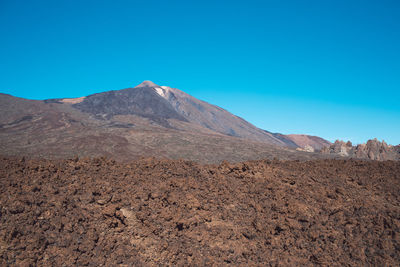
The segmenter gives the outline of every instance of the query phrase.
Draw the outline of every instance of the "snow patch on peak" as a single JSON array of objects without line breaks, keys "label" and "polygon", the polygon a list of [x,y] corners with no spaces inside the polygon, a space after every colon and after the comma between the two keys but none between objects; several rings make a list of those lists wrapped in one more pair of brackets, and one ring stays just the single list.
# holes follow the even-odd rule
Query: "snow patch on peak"
[{"label": "snow patch on peak", "polygon": [[161,96],[165,98],[166,97],[168,92],[170,88],[166,86],[162,86],[160,87],[156,87],[154,88],[157,93]]}]

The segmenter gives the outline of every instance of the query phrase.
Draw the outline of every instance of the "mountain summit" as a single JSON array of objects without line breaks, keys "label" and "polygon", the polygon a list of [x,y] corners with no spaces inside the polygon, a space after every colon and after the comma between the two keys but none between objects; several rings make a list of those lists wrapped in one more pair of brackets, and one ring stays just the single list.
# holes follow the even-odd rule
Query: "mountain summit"
[{"label": "mountain summit", "polygon": [[158,85],[149,80],[146,80],[144,81],[140,84],[136,86],[136,88],[143,87],[159,87]]}]

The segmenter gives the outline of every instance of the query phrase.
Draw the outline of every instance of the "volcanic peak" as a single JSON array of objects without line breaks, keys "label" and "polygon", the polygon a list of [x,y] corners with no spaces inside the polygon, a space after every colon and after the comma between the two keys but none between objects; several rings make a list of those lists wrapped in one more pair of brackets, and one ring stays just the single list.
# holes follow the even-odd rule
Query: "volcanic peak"
[{"label": "volcanic peak", "polygon": [[160,87],[160,86],[156,84],[149,80],[146,80],[144,81],[140,84],[136,86],[136,88],[145,87]]}]

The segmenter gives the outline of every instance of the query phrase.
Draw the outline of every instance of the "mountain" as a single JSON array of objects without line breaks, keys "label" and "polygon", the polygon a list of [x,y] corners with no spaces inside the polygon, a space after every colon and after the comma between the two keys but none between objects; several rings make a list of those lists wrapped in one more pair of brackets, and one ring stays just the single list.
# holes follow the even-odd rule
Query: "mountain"
[{"label": "mountain", "polygon": [[[41,101],[18,98],[10,95],[0,94],[0,136],[1,154],[6,155],[55,158],[62,158],[74,156],[107,156],[122,160],[126,160],[143,156],[153,156],[171,158],[181,158],[205,162],[217,162],[222,160],[239,161],[265,158],[298,159],[308,159],[318,157],[336,157],[336,155],[311,153],[295,150],[303,147],[304,143],[293,137],[260,129],[241,118],[236,116],[221,108],[197,99],[178,89],[157,85],[149,81],[145,81],[136,87],[99,93],[79,98],[49,99]],[[304,136],[306,143],[319,149],[321,145],[330,144],[326,140]]]},{"label": "mountain", "polygon": [[168,119],[174,119],[182,121],[187,121],[185,117],[178,113],[171,105],[168,101],[163,98],[154,90],[153,83],[147,81],[134,88],[130,88],[122,90],[105,92],[92,95],[85,97],[81,102],[73,104],[74,107],[80,110],[94,115],[100,118],[105,118],[109,119],[117,115],[135,115],[147,118],[162,125],[162,126],[169,127]]},{"label": "mountain", "polygon": [[73,107],[101,118],[110,118],[116,115],[135,115],[148,118],[153,121],[165,127],[174,128],[173,123],[170,119],[187,122],[206,128],[212,131],[226,135],[282,146],[292,147],[294,148],[298,147],[291,139],[262,130],[221,108],[197,99],[180,90],[164,86],[159,86],[150,81],[145,81],[134,88],[130,88],[117,91],[110,91],[88,96],[79,103],[73,104]]}]

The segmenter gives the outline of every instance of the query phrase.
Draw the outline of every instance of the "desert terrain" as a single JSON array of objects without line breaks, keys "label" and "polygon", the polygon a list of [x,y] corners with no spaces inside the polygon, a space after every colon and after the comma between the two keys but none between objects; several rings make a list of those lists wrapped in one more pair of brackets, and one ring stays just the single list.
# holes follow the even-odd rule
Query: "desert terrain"
[{"label": "desert terrain", "polygon": [[148,158],[123,163],[105,158],[77,158],[58,160],[30,160],[23,158],[1,157],[0,165],[0,266],[164,266],[222,266],[227,265],[252,266],[398,266],[400,262],[400,163],[396,161],[324,160],[302,161],[266,160],[208,165],[182,160],[160,160]]}]

